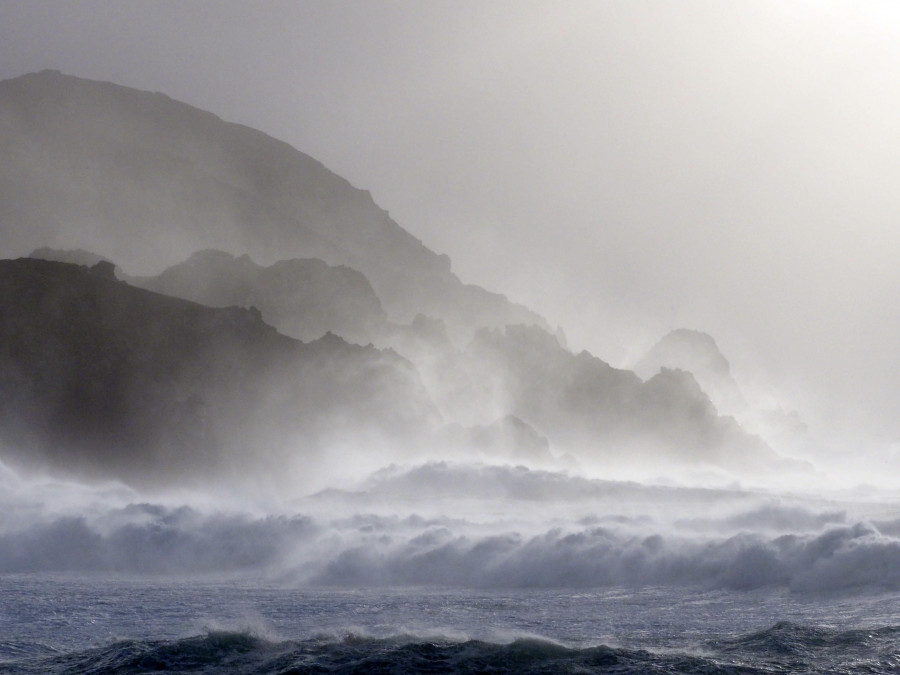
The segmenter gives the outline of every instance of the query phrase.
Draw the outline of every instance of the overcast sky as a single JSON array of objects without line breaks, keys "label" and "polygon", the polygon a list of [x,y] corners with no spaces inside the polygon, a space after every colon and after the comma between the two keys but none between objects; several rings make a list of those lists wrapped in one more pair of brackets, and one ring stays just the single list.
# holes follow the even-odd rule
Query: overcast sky
[{"label": "overcast sky", "polygon": [[900,4],[885,2],[656,1],[528,2],[445,1],[279,2],[174,1],[56,2],[0,0],[0,80],[47,68],[162,93],[281,138],[366,190],[404,227],[437,252],[450,254],[458,276],[529,305],[563,327],[574,349],[584,348],[616,365],[625,365],[672,327],[689,327],[712,333],[741,376],[775,386],[811,421],[849,427],[871,424],[888,441],[900,434],[900,160]]}]

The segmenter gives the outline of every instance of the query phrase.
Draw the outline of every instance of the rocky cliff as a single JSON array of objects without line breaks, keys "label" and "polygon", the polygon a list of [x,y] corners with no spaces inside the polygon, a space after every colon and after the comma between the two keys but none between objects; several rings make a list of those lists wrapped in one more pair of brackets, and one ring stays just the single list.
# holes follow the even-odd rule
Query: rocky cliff
[{"label": "rocky cliff", "polygon": [[162,484],[255,477],[297,479],[334,445],[355,443],[362,453],[372,439],[386,439],[399,445],[436,428],[441,422],[410,363],[393,353],[349,344],[332,334],[308,344],[286,337],[262,321],[258,310],[233,307],[217,309],[139,289],[110,278],[105,269],[32,259],[0,261],[0,443],[6,460],[25,467],[46,467],[91,477],[112,477],[138,484]]},{"label": "rocky cliff", "polygon": [[495,293],[462,283],[451,271],[449,259],[432,251],[394,221],[365,190],[358,189],[311,157],[261,132],[231,122],[161,95],[47,71],[0,82],[0,249],[6,257],[25,254],[40,246],[89,249],[113,259],[131,274],[155,274],[200,249],[219,249],[235,255],[247,254],[264,266],[289,258],[319,258],[332,265],[346,265],[365,274],[392,320],[407,323],[418,313],[445,319],[452,334],[464,339],[481,325],[501,326],[509,323],[546,324],[541,317]]}]

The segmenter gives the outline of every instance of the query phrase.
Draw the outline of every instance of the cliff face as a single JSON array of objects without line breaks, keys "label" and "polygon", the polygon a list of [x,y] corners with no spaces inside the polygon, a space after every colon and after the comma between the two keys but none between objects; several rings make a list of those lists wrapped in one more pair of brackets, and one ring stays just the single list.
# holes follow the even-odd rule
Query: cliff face
[{"label": "cliff face", "polygon": [[[540,317],[500,295],[462,284],[451,272],[448,259],[428,250],[361,191],[311,158],[270,137],[157,94],[46,72],[0,83],[0,252],[24,252],[49,245],[76,250],[33,252],[79,264],[29,260],[0,260],[0,453],[16,462],[138,482],[190,481],[199,476],[292,475],[279,467],[308,467],[337,447],[359,453],[385,443],[395,449],[388,460],[415,456],[415,447],[445,421],[456,425],[437,440],[472,445],[484,453],[551,461],[566,449],[585,457],[613,459],[650,448],[649,457],[730,466],[776,461],[769,449],[715,409],[706,394],[703,367],[718,377],[730,376],[713,342],[688,334],[688,346],[700,346],[701,364],[672,363],[670,352],[648,355],[646,382],[585,352],[572,355],[549,331]],[[112,259],[128,272],[164,272],[154,277],[120,277],[145,289],[119,282]],[[358,342],[390,345],[402,354],[348,344],[329,330]]]},{"label": "cliff face", "polygon": [[472,407],[488,410],[492,402],[503,401],[507,413],[521,418],[561,447],[576,448],[580,455],[618,462],[653,457],[687,465],[705,465],[746,469],[778,464],[779,459],[762,440],[745,432],[732,418],[721,416],[690,372],[666,368],[644,383],[633,371],[616,369],[588,353],[573,354],[561,346],[555,337],[536,327],[510,326],[503,330],[481,330],[464,353],[457,358],[454,369],[464,376],[444,382],[448,385],[437,398],[465,401]]},{"label": "cliff face", "polygon": [[421,371],[393,351],[353,345],[330,333],[310,344],[293,340],[266,324],[257,308],[213,308],[128,285],[116,279],[110,262],[101,260],[91,267],[34,259],[0,261],[0,449],[3,459],[24,467],[48,468],[62,475],[114,478],[138,485],[301,481],[320,466],[365,462],[372,449],[385,448],[387,461],[416,459],[420,448],[443,447],[454,455],[467,449],[490,456],[551,463],[566,449],[579,458],[614,465],[650,460],[692,466],[763,470],[779,465],[779,458],[761,441],[743,431],[732,418],[720,416],[692,375],[684,371],[665,369],[645,383],[631,371],[616,369],[588,353],[572,354],[541,328],[520,326],[480,330],[465,350],[455,350],[441,337],[440,326],[421,319],[413,324],[424,336],[416,344]]},{"label": "cliff face", "polygon": [[47,466],[88,476],[116,477],[134,483],[160,484],[252,475],[289,475],[288,467],[314,462],[335,441],[378,437],[401,441],[432,430],[440,421],[412,366],[394,353],[350,345],[332,334],[308,345],[282,335],[261,320],[258,310],[237,308],[214,309],[129,286],[109,278],[103,270],[40,260],[0,260],[0,439],[7,457],[21,466]]},{"label": "cliff face", "polygon": [[477,326],[545,322],[539,316],[497,294],[463,284],[451,272],[449,259],[430,251],[375,204],[368,192],[357,189],[314,159],[269,136],[157,94],[47,71],[0,82],[0,250],[20,256],[39,246],[89,249],[110,257],[131,273],[155,273],[199,249],[220,249],[236,255],[247,254],[264,265],[291,258],[319,258],[332,265],[346,265],[363,273],[373,286],[391,320],[407,323],[418,313],[444,318],[452,332],[467,337]]}]

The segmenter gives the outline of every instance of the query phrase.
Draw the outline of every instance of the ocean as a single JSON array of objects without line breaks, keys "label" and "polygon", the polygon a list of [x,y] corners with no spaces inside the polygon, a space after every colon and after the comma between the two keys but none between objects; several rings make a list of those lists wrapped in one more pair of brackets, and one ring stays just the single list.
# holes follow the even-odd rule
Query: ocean
[{"label": "ocean", "polygon": [[802,494],[746,488],[693,488],[596,479],[521,467],[435,463],[380,471],[352,490],[330,489],[297,499],[263,502],[244,497],[148,496],[120,485],[88,486],[65,482],[25,480],[7,470],[0,471],[0,673],[900,673],[900,509],[890,493]]},{"label": "ocean", "polygon": [[900,672],[900,626],[894,626],[900,594],[879,594],[799,597],[784,591],[713,591],[655,588],[590,591],[483,591],[434,589],[346,590],[301,590],[245,581],[178,581],[12,573],[0,578],[3,608],[0,618],[0,673],[566,673],[859,673]]}]

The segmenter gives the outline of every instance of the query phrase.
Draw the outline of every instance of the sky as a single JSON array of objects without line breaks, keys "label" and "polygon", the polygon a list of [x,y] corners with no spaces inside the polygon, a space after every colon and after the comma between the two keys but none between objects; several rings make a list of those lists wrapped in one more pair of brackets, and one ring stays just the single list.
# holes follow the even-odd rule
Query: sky
[{"label": "sky", "polygon": [[628,366],[671,328],[686,327],[713,334],[745,388],[773,393],[772,403],[798,409],[806,421],[835,435],[861,435],[900,450],[900,271],[900,133],[900,6],[888,1],[595,0],[590,2],[447,0],[322,1],[136,0],[62,2],[0,0],[0,80],[47,68],[165,94],[284,140],[370,193],[396,221],[436,252],[450,254],[457,275],[530,306],[564,329],[572,349],[585,349],[617,366]]}]

